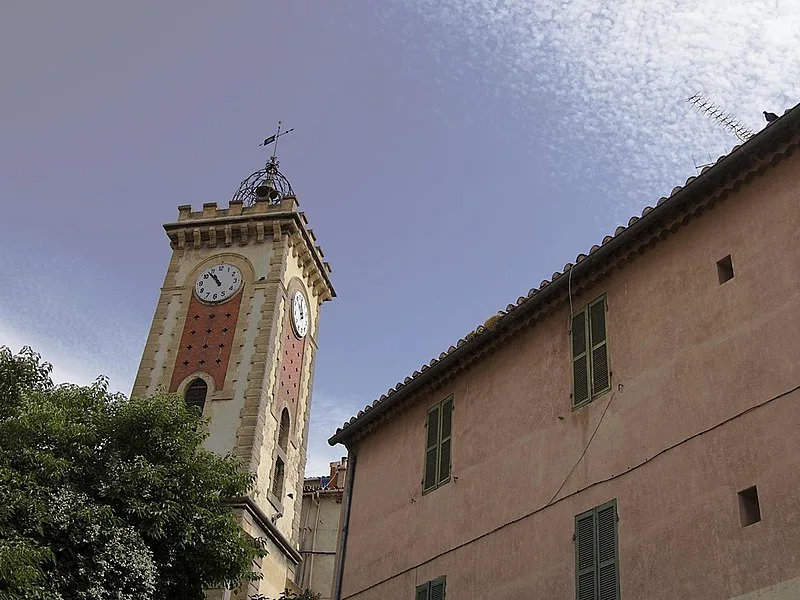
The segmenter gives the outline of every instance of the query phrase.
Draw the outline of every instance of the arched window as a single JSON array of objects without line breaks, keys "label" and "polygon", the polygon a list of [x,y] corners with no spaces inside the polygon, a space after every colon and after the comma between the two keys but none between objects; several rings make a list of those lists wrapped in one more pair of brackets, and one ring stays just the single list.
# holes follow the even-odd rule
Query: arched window
[{"label": "arched window", "polygon": [[284,463],[281,458],[277,458],[273,475],[272,490],[273,495],[280,501],[282,501],[282,496],[284,480]]},{"label": "arched window", "polygon": [[195,406],[199,407],[201,412],[203,411],[208,389],[206,382],[202,378],[197,378],[187,387],[184,396],[187,406]]},{"label": "arched window", "polygon": [[278,445],[282,450],[286,451],[287,449],[290,426],[289,410],[284,406],[281,415],[278,438]]}]

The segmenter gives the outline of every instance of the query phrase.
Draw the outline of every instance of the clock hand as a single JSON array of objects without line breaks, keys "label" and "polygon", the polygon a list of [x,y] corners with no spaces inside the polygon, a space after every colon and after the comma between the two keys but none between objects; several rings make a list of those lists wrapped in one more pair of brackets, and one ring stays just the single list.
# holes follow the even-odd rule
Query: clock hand
[{"label": "clock hand", "polygon": [[220,281],[214,273],[210,273],[211,278],[215,281],[218,286],[220,286],[222,285]]}]

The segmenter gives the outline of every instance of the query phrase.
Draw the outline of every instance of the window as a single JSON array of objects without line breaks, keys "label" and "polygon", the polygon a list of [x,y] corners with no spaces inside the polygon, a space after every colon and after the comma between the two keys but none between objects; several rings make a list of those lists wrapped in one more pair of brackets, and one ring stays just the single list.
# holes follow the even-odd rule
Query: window
[{"label": "window", "polygon": [[571,321],[571,331],[573,379],[573,407],[579,406],[610,389],[610,377],[607,344],[606,325],[606,300],[604,295],[573,315]]},{"label": "window", "polygon": [[616,499],[576,516],[575,521],[576,573],[576,600],[619,600],[620,596]]},{"label": "window", "polygon": [[445,578],[444,576],[416,587],[416,593],[415,600],[445,600]]},{"label": "window", "polygon": [[428,410],[425,461],[423,485],[423,493],[432,490],[449,481],[450,477],[451,451],[451,441],[453,398],[449,397]]},{"label": "window", "polygon": [[285,452],[287,449],[290,426],[290,418],[288,409],[284,407],[281,414],[278,439],[278,446]]},{"label": "window", "polygon": [[732,262],[730,254],[724,258],[720,260],[716,263],[719,281],[720,284],[722,284],[733,278],[734,274]]},{"label": "window", "polygon": [[758,498],[757,487],[753,486],[738,493],[738,498],[741,526],[744,527],[751,525],[760,521],[761,519],[759,502]]},{"label": "window", "polygon": [[206,383],[203,379],[197,378],[187,387],[184,396],[185,403],[189,406],[198,406],[202,414],[207,394],[208,388]]},{"label": "window", "polygon": [[276,460],[273,476],[272,489],[272,493],[278,500],[282,502],[282,498],[284,479],[284,462],[279,456]]}]

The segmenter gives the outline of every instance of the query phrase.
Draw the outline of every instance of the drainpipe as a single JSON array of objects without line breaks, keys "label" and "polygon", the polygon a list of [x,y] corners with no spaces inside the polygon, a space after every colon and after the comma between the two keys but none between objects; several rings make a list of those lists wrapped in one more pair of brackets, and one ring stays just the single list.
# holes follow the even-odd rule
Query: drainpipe
[{"label": "drainpipe", "polygon": [[347,540],[352,498],[356,468],[356,455],[354,451],[348,447],[347,472],[347,478],[345,494],[344,519],[342,529],[342,533],[337,550],[338,558],[337,566],[335,576],[333,600],[341,600],[341,595],[342,581],[346,552]]},{"label": "drainpipe", "polygon": [[312,501],[315,495],[317,507],[316,514],[312,536],[311,547],[311,558],[308,573],[308,581],[306,587],[311,588],[312,582],[314,564],[316,557],[316,544],[315,542],[319,523],[319,519],[321,504],[320,492],[316,491],[312,497]]}]

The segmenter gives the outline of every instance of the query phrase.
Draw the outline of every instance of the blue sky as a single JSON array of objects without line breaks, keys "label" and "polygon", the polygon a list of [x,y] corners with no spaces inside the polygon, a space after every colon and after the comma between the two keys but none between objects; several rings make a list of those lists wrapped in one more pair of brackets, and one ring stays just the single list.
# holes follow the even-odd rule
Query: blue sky
[{"label": "blue sky", "polygon": [[326,439],[341,422],[512,301],[696,172],[695,167],[728,152],[737,140],[686,105],[684,98],[701,91],[756,130],[763,128],[762,109],[782,113],[800,98],[800,0],[677,2],[670,0],[570,1],[437,0],[213,2],[76,2],[6,2],[0,20],[0,203],[0,345],[31,345],[54,364],[57,379],[85,383],[104,373],[114,389],[130,392],[170,252],[161,224],[177,219],[177,205],[216,201],[225,206],[242,179],[263,165],[266,155],[256,146],[280,120],[297,130],[280,142],[281,169],[289,178],[332,265],[338,298],[324,306],[314,390],[308,473],[320,473],[346,450],[327,446]]}]

